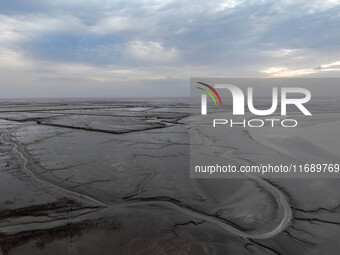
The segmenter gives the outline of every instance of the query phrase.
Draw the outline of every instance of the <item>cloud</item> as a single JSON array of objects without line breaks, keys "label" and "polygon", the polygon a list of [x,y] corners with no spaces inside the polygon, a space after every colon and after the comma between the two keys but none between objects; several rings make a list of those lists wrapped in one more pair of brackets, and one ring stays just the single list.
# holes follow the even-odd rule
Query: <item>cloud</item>
[{"label": "cloud", "polygon": [[221,2],[223,3],[218,4],[216,10],[219,11],[223,11],[227,9],[234,8],[238,5],[241,4],[235,0],[228,0],[226,1]]},{"label": "cloud", "polygon": [[321,65],[317,67],[304,69],[290,69],[286,67],[273,67],[267,68],[262,70],[262,72],[270,75],[274,77],[288,77],[303,76],[311,74],[315,74],[325,72],[335,72],[333,71],[339,72],[340,70],[340,61],[339,61],[331,63],[322,65]]},{"label": "cloud", "polygon": [[144,62],[153,62],[162,63],[171,61],[176,57],[177,53],[175,48],[170,48],[166,49],[162,44],[158,42],[148,41],[147,42],[141,41],[132,41],[127,44],[126,54],[130,55],[134,58],[141,60]]},{"label": "cloud", "polygon": [[144,31],[148,29],[150,29],[151,24],[148,24],[148,20],[144,20],[142,23],[140,20],[132,18],[121,16],[114,16],[112,17],[107,17],[101,20],[96,24],[87,28],[87,32],[90,33],[101,34],[99,35],[113,34],[125,32],[139,32]]},{"label": "cloud", "polygon": [[27,67],[31,65],[30,61],[26,59],[21,55],[17,52],[9,50],[5,48],[0,48],[0,67],[3,69],[14,68],[18,69],[19,68],[21,69]]},{"label": "cloud", "polygon": [[[56,91],[62,91],[62,81],[68,80],[68,86],[74,86],[74,92],[82,86],[95,86],[96,83],[117,89],[122,84],[126,86],[144,86],[144,81],[158,81],[160,87],[176,82],[185,86],[191,76],[239,76],[248,77],[279,76],[294,77],[299,76],[336,75],[339,71],[340,48],[339,44],[340,2],[333,0],[320,1],[284,0],[278,1],[260,0],[223,0],[203,1],[157,0],[127,1],[87,0],[67,0],[54,1],[50,0],[18,1],[3,0],[0,12],[0,73],[7,84],[24,84],[23,77],[30,80],[33,93],[42,87],[46,80],[58,87]],[[21,77],[14,74],[20,70]]]}]

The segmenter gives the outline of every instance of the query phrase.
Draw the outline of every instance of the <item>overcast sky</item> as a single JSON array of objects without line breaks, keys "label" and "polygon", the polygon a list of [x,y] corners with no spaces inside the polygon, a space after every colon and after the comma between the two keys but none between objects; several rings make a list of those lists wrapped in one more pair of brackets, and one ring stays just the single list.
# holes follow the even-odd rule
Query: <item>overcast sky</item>
[{"label": "overcast sky", "polygon": [[222,1],[178,0],[136,0],[132,1],[92,0],[0,0],[0,97],[88,97],[163,96],[189,96],[189,77],[340,77],[340,0],[300,1],[296,0],[276,1],[259,0],[255,1],[236,0]]}]

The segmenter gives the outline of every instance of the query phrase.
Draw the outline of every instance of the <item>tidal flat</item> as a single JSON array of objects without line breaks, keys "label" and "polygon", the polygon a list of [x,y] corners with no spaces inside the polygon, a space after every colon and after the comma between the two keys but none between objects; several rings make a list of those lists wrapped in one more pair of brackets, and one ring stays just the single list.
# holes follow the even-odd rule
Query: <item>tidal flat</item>
[{"label": "tidal flat", "polygon": [[[221,254],[242,255],[250,254],[267,255],[339,254],[340,218],[340,179],[319,178],[309,179],[248,177],[237,179],[190,179],[189,166],[189,130],[190,108],[188,99],[51,99],[29,100],[2,100],[0,107],[0,246],[2,254],[158,254]],[[259,162],[264,159],[280,158],[286,161],[298,160],[286,152],[300,152],[301,156],[313,155],[313,151],[299,149],[302,143],[290,143],[290,149],[285,142],[279,149],[274,139],[279,139],[278,134],[272,133],[269,140],[257,131],[253,133],[239,128],[233,130],[225,141],[214,144],[214,151],[225,151],[224,156],[231,162]],[[328,118],[330,109],[319,103],[314,109],[324,120]],[[313,136],[313,129],[303,134],[301,138]],[[340,112],[338,102],[334,102],[334,113]]]}]

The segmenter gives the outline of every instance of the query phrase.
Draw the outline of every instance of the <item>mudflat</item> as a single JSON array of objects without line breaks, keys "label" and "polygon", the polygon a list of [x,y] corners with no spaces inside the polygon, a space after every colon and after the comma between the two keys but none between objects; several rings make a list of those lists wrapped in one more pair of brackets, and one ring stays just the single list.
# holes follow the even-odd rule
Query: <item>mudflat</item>
[{"label": "mudflat", "polygon": [[[240,179],[189,179],[189,102],[185,99],[176,98],[172,99],[61,99],[39,100],[5,100],[0,103],[0,130],[1,134],[0,151],[0,246],[2,254],[211,254],[338,254],[340,228],[340,183],[339,179],[264,179],[258,176],[250,176]],[[287,161],[295,159],[288,152],[299,151],[300,143],[290,143],[290,149],[283,142],[280,148],[272,146],[280,135],[274,133],[263,138],[263,134],[243,129],[233,129],[221,144],[215,144],[217,150],[224,150],[226,158],[234,162],[259,162],[263,159],[279,157]],[[298,134],[303,140],[313,136],[312,125],[307,125],[310,131]],[[323,115],[323,109],[319,109],[319,115],[328,120],[330,115]],[[304,151],[303,157],[311,156],[314,151]],[[327,124],[327,130],[333,130],[335,125]],[[326,143],[317,147],[326,150]]]}]

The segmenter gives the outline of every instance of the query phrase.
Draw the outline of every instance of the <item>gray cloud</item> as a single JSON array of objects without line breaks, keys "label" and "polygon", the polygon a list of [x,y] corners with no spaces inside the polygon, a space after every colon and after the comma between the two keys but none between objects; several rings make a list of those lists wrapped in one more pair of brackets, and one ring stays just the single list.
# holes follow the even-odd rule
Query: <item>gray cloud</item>
[{"label": "gray cloud", "polygon": [[[147,1],[120,1],[96,0],[83,1],[77,0],[45,1],[3,0],[0,9],[0,74],[3,78],[3,96],[20,97],[20,88],[29,84],[32,96],[51,96],[57,92],[58,96],[74,94],[91,95],[96,91],[96,96],[117,96],[126,95],[133,90],[136,96],[142,96],[149,83],[154,85],[151,96],[173,95],[183,96],[190,76],[241,76],[245,77],[264,76],[328,76],[339,76],[340,64],[321,68],[315,68],[340,61],[339,41],[340,5],[334,1],[264,1],[246,1],[240,0],[218,1],[163,1],[159,0]],[[46,91],[43,84],[48,80],[49,84]],[[68,89],[64,89],[63,84],[68,84]]]}]

